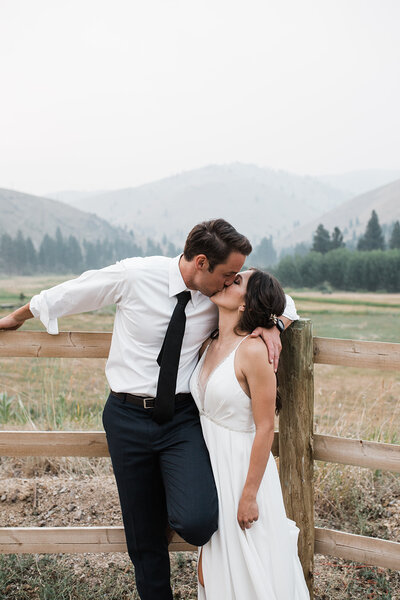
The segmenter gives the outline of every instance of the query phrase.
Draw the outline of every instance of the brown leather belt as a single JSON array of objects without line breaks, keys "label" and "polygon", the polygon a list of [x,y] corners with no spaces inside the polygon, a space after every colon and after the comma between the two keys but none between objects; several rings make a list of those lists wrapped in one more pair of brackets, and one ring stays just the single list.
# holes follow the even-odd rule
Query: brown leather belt
[{"label": "brown leather belt", "polygon": [[[112,394],[122,400],[131,404],[147,409],[151,409],[155,407],[155,398],[153,397],[135,395],[127,393],[118,393],[111,390]],[[193,399],[190,393],[180,393],[175,396],[175,402],[179,403],[180,402],[189,400]]]}]

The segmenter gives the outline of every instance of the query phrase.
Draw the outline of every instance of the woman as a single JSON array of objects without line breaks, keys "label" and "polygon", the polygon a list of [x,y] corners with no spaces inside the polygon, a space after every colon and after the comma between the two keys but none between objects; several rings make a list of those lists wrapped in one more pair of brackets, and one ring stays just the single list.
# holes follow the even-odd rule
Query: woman
[{"label": "woman", "polygon": [[304,600],[310,598],[297,552],[298,527],[286,517],[277,468],[271,450],[274,434],[274,414],[279,411],[280,403],[277,399],[276,378],[273,367],[269,362],[265,345],[259,338],[252,338],[248,336],[257,326],[272,327],[276,319],[284,311],[285,297],[282,289],[276,278],[255,269],[238,274],[233,284],[210,298],[219,308],[219,330],[203,346],[200,360],[191,379],[191,391],[200,412],[203,434],[209,451],[219,498],[219,529],[200,551],[198,596],[200,600]]}]

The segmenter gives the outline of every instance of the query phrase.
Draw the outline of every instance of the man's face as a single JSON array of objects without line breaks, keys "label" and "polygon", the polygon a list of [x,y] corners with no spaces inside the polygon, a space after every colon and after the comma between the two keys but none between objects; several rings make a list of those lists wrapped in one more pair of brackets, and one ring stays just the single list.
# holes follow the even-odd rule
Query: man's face
[{"label": "man's face", "polygon": [[232,284],[238,272],[242,269],[246,256],[238,252],[231,252],[225,263],[222,263],[215,266],[212,272],[209,271],[209,264],[206,255],[199,255],[194,258],[196,269],[194,280],[195,288],[205,295],[210,296],[223,290],[223,288]]}]

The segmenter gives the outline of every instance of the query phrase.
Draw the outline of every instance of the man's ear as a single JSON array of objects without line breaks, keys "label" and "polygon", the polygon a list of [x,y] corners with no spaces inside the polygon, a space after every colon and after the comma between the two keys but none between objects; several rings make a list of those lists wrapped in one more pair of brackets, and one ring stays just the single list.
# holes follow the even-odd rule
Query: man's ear
[{"label": "man's ear", "polygon": [[198,270],[204,271],[209,269],[209,263],[207,258],[205,254],[200,254],[194,257],[194,259],[196,268]]}]

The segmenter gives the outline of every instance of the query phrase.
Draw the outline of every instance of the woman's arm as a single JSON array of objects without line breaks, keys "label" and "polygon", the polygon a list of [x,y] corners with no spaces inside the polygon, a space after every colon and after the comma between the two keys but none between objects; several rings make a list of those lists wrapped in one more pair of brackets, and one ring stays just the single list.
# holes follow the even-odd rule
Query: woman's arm
[{"label": "woman's arm", "polygon": [[252,447],[248,472],[239,504],[237,517],[239,525],[243,530],[250,527],[253,521],[258,520],[258,507],[256,499],[258,490],[267,465],[274,437],[274,421],[276,397],[276,379],[272,365],[266,360],[267,349],[264,343],[258,338],[248,338],[240,348],[239,365],[246,380],[249,388],[256,431]]}]

